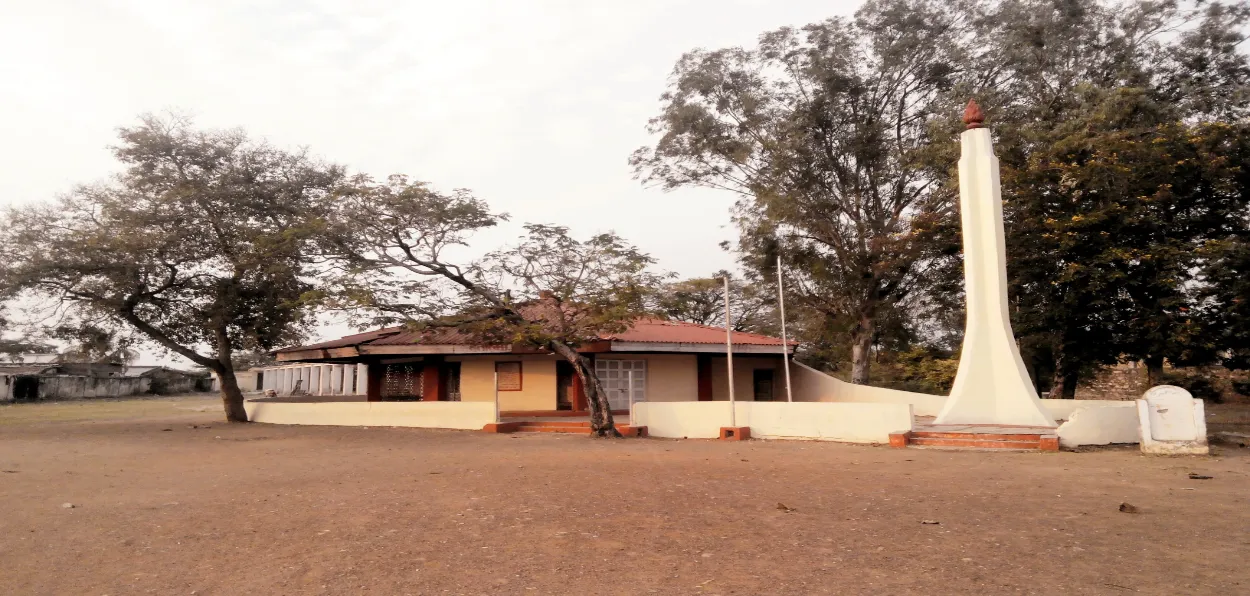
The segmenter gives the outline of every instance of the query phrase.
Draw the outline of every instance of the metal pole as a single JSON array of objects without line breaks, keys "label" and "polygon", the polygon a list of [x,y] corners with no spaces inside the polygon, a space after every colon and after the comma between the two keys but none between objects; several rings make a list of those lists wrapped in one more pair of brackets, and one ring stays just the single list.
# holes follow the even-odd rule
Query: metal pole
[{"label": "metal pole", "polygon": [[732,336],[730,312],[730,304],[729,281],[728,276],[724,277],[725,311],[726,341],[727,355],[728,382],[730,411],[730,426],[736,427],[736,411],[734,389],[734,380],[732,356]]},{"label": "metal pole", "polygon": [[633,415],[634,405],[633,378],[633,371],[631,370],[627,371],[627,385],[629,409],[629,423],[631,427],[634,425],[634,413]]},{"label": "metal pole", "polygon": [[791,386],[790,371],[788,361],[788,344],[786,330],[784,303],[784,294],[782,282],[782,272],[781,257],[777,256],[777,271],[779,300],[781,324],[782,338],[783,342],[782,346],[783,362],[785,369],[785,375],[787,398],[788,403],[793,401]]},{"label": "metal pole", "polygon": [[496,370],[494,374],[494,399],[495,421],[497,424],[501,423],[499,402],[498,381],[498,374]]}]

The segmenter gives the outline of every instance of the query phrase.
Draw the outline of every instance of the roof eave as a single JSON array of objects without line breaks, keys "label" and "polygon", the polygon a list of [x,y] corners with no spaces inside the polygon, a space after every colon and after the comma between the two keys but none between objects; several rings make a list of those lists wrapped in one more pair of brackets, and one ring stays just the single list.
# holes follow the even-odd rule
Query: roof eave
[{"label": "roof eave", "polygon": [[[610,351],[615,352],[662,352],[685,353],[715,353],[724,354],[726,350],[723,344],[671,342],[638,342],[612,341]],[[782,345],[734,344],[732,348],[734,354],[780,354]],[[787,350],[787,354],[794,354],[795,345],[790,345]]]}]

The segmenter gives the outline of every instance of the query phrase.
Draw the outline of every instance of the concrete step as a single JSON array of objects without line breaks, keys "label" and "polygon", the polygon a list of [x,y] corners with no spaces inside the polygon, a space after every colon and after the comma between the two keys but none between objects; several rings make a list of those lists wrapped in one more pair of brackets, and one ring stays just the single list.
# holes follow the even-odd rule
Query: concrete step
[{"label": "concrete step", "polygon": [[973,435],[969,435],[963,438],[941,437],[910,437],[908,441],[909,445],[932,447],[970,448],[987,449],[1017,449],[1036,450],[1041,448],[1040,438],[1034,438],[1033,440],[1021,439],[1008,440],[983,438]]},{"label": "concrete step", "polygon": [[[590,422],[537,421],[516,422],[513,430],[504,430],[503,432],[551,433],[587,435],[591,434]],[[615,427],[625,437],[647,436],[645,426],[635,428],[625,424],[619,424]]]},{"label": "concrete step", "polygon": [[967,439],[1013,441],[1039,441],[1043,433],[1033,433],[1029,434],[1019,433],[986,433],[976,432],[972,433],[952,431],[912,431],[911,436],[915,438],[954,439]]},{"label": "concrete step", "polygon": [[578,427],[570,426],[566,427],[556,426],[546,426],[523,424],[517,428],[515,432],[532,433],[551,433],[574,434],[583,434],[588,435],[592,432],[589,427]]}]

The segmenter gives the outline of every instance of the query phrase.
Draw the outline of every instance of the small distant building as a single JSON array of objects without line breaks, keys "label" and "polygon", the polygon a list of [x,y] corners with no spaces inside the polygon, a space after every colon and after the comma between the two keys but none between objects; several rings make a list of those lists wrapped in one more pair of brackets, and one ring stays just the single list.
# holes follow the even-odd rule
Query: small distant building
[{"label": "small distant building", "polygon": [[[245,370],[235,370],[235,374],[238,385],[241,391],[245,393],[255,392],[259,392],[263,390],[262,386],[264,373],[263,368],[253,368]],[[221,384],[218,375],[213,371],[211,379],[211,391],[220,391]]]},{"label": "small distant building", "polygon": [[[22,358],[22,363],[0,362],[0,402],[27,402],[60,399],[64,400],[121,397],[149,393],[165,395],[208,390],[210,380],[206,374],[179,370],[161,366],[129,366],[113,363],[88,363],[56,362],[57,355],[38,354],[34,359]],[[46,360],[50,361],[42,363],[30,363],[25,360]]]},{"label": "small distant building", "polygon": [[183,370],[160,366],[152,366],[150,367],[130,367],[137,377],[150,379],[149,393],[164,395],[209,391],[212,387],[212,380],[209,375],[203,372]]}]

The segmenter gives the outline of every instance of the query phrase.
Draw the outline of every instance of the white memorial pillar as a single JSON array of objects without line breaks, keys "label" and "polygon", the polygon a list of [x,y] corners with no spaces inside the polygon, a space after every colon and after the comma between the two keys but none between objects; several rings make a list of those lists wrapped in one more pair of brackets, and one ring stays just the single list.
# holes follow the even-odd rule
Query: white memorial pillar
[{"label": "white memorial pillar", "polygon": [[963,244],[966,302],[966,327],[957,374],[950,395],[936,419],[934,424],[975,424],[1056,427],[1055,421],[1042,405],[1021,358],[1009,320],[1004,230],[998,160],[993,151],[990,131],[982,126],[984,115],[975,101],[970,101],[963,116],[968,128],[961,135],[962,152],[959,162],[960,203]]}]

